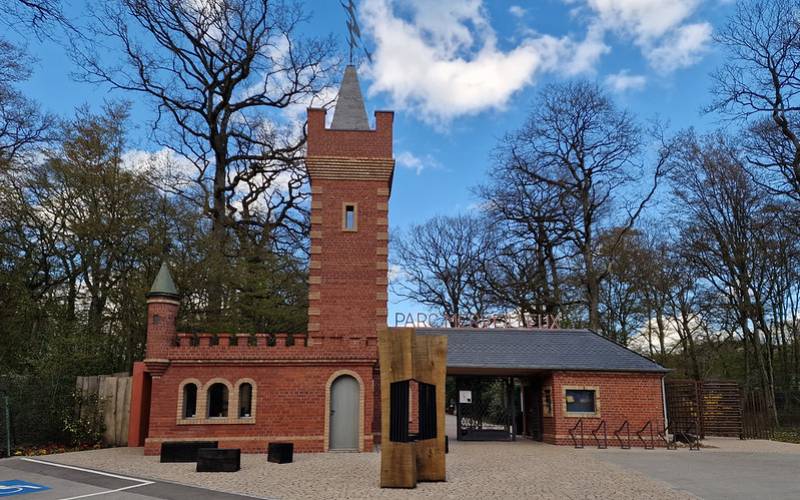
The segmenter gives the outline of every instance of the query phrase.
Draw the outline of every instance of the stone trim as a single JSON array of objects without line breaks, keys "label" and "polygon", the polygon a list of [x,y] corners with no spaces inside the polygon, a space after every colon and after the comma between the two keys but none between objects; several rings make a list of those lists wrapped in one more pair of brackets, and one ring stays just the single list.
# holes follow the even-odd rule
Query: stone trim
[{"label": "stone trim", "polygon": [[181,301],[162,296],[154,296],[151,298],[147,298],[146,304],[153,304],[160,303],[179,306]]},{"label": "stone trim", "polygon": [[[205,399],[202,393],[203,384],[197,378],[189,378],[184,380],[179,384],[178,391],[177,418],[177,423],[186,422],[193,422],[200,419],[199,417],[191,418],[183,418],[184,400],[184,387],[189,384],[195,384],[197,391],[196,396],[195,415],[200,415],[201,399]],[[205,402],[203,402],[203,406],[205,409]]]},{"label": "stone trim", "polygon": [[336,179],[359,180],[390,180],[393,172],[395,163],[393,158],[374,158],[362,157],[356,158],[325,156],[310,156],[305,159],[309,175],[313,184],[313,179]]},{"label": "stone trim", "polygon": [[365,389],[363,381],[361,377],[357,372],[351,370],[343,369],[334,372],[327,381],[325,391],[324,436],[323,451],[328,453],[330,444],[330,410],[331,388],[334,381],[342,376],[351,376],[358,382],[360,391],[359,400],[358,444],[358,452],[364,452],[364,436],[365,408]]},{"label": "stone trim", "polygon": [[[255,417],[257,397],[257,385],[253,379],[245,378],[237,380],[235,385],[223,378],[214,378],[203,384],[196,378],[189,378],[182,381],[179,385],[176,425],[192,425],[255,424]],[[208,405],[208,390],[214,383],[223,383],[228,389],[228,417],[207,417]],[[194,383],[198,389],[195,418],[183,418],[183,387],[190,383]],[[250,383],[252,387],[251,406],[251,417],[238,418],[239,400],[239,386],[243,383]]]},{"label": "stone trim", "polygon": [[[254,379],[248,378],[241,378],[236,381],[234,387],[236,407],[235,418],[240,421],[252,420],[255,423],[257,408],[257,385]],[[240,389],[241,385],[247,383],[251,385],[251,394],[250,417],[239,417],[239,405]]]},{"label": "stone trim", "polygon": [[[599,386],[577,385],[564,385],[561,387],[562,401],[562,413],[564,417],[587,418],[597,418],[601,417],[601,409],[600,388]],[[571,412],[567,411],[566,392],[568,390],[593,390],[595,393],[595,412]]]},{"label": "stone trim", "polygon": [[320,435],[310,436],[303,435],[299,436],[251,436],[201,436],[179,437],[146,438],[146,443],[180,442],[195,441],[261,441],[265,440],[270,441],[308,441],[319,440],[324,437]]},{"label": "stone trim", "polygon": [[[342,202],[342,217],[341,219],[342,223],[341,230],[344,232],[358,232],[358,202]],[[353,228],[346,228],[347,210],[348,205],[353,207]]]}]

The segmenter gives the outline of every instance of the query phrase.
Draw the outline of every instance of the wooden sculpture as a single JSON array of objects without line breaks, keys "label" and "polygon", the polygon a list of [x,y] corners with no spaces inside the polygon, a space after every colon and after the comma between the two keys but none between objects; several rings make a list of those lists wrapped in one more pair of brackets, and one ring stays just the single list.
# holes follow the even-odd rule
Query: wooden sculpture
[{"label": "wooden sculpture", "polygon": [[394,488],[415,488],[418,481],[445,481],[445,391],[447,340],[446,336],[416,335],[414,328],[393,328],[381,331],[379,335],[379,349],[381,392],[382,438],[381,445],[381,487]]}]

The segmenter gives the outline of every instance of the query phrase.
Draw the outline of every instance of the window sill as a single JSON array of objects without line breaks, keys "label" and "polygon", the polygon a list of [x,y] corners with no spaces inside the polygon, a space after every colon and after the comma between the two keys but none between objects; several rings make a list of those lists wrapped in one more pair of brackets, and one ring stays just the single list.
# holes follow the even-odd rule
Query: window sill
[{"label": "window sill", "polygon": [[569,418],[600,418],[601,416],[600,412],[568,412],[568,411],[564,413],[564,417]]},{"label": "window sill", "polygon": [[177,419],[177,425],[226,425],[249,424],[256,424],[255,417],[251,416],[252,417],[237,418],[223,417],[201,418],[181,418]]}]

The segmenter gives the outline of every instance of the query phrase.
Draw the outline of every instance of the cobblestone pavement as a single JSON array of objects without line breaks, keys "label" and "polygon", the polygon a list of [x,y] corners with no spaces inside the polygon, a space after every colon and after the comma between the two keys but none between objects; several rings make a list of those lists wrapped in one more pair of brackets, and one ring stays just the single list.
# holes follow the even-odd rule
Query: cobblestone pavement
[{"label": "cobblestone pavement", "polygon": [[524,440],[511,443],[452,442],[447,459],[447,483],[422,483],[414,490],[392,490],[378,488],[380,453],[342,453],[296,454],[294,464],[269,464],[264,455],[243,455],[242,470],[236,473],[195,473],[193,464],[160,464],[158,457],[144,457],[141,448],[121,448],[72,453],[47,457],[51,461],[152,479],[159,479],[235,493],[264,497],[290,499],[383,499],[400,498],[477,499],[498,498],[521,499],[680,499],[695,498],[687,493],[672,489],[668,484],[597,458],[590,451],[547,445]]}]

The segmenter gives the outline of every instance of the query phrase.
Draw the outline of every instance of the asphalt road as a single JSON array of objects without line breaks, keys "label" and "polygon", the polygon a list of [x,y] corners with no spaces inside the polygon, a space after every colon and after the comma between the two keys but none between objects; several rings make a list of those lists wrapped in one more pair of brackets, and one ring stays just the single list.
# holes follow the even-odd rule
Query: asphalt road
[{"label": "asphalt road", "polygon": [[161,481],[154,481],[82,468],[50,463],[44,460],[23,458],[0,459],[0,499],[9,498],[24,500],[74,500],[84,498],[123,500],[146,500],[150,499],[169,500],[241,500],[257,498],[219,492],[211,490]]},{"label": "asphalt road", "polygon": [[767,500],[800,499],[800,454],[790,454],[755,452],[690,451],[682,449],[673,451],[661,450],[632,450],[628,451],[610,450],[594,453],[595,458],[640,472],[652,478],[668,482],[674,489],[688,492],[705,500],[721,500],[752,499]]}]

